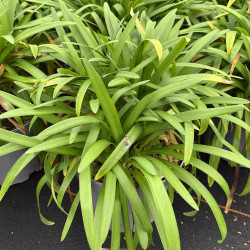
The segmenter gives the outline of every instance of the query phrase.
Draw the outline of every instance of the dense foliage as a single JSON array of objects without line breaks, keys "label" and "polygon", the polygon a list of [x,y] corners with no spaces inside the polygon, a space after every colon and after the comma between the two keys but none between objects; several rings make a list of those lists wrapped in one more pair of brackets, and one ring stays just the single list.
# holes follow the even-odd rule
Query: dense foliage
[{"label": "dense foliage", "polygon": [[[221,233],[221,242],[226,238],[227,230],[221,210],[210,192],[195,176],[198,169],[208,175],[210,186],[216,181],[228,197],[230,190],[226,181],[217,170],[221,156],[249,168],[250,162],[246,158],[249,154],[249,102],[250,76],[248,68],[250,58],[249,37],[249,4],[245,1],[153,1],[149,0],[125,1],[85,1],[53,0],[44,2],[40,0],[15,1],[1,0],[0,57],[0,103],[7,112],[0,115],[0,119],[13,119],[22,124],[21,117],[30,116],[30,129],[34,128],[34,136],[21,135],[0,128],[0,139],[9,143],[0,147],[0,156],[25,148],[29,148],[11,168],[0,190],[1,200],[11,184],[23,168],[38,154],[44,167],[44,175],[37,185],[37,199],[41,220],[48,225],[54,224],[41,215],[39,203],[40,190],[46,185],[51,188],[51,197],[60,209],[68,215],[62,235],[62,241],[66,236],[78,207],[80,204],[86,236],[91,249],[101,249],[112,226],[111,249],[120,249],[121,225],[122,219],[128,249],[135,249],[139,243],[144,250],[149,243],[153,244],[150,214],[152,214],[164,249],[180,249],[179,233],[172,205],[175,191],[195,210],[185,214],[192,217],[198,211],[201,197],[205,199],[213,212]],[[94,181],[102,182],[102,186],[96,207],[93,207],[91,186]],[[224,139],[233,124],[235,128],[236,138],[232,145]],[[64,211],[62,204],[67,192],[73,202],[69,212]],[[244,152],[239,152],[239,141],[243,130],[246,136],[246,146]],[[79,189],[77,193],[70,192],[70,183],[79,176]],[[213,138],[205,144],[200,144],[203,133],[212,134]],[[200,158],[200,152],[211,155],[209,165]],[[134,227],[129,214],[129,203],[131,204]],[[190,193],[194,191],[198,199],[197,205]],[[250,192],[250,180],[243,193]],[[167,191],[164,182],[168,184]]]}]

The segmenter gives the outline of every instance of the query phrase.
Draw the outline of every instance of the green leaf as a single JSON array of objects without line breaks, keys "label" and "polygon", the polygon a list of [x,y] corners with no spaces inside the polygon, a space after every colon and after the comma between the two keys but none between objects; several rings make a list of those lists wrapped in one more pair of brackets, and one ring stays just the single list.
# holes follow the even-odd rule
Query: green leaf
[{"label": "green leaf", "polygon": [[38,116],[51,114],[58,113],[62,113],[67,114],[74,115],[74,111],[69,108],[66,105],[65,108],[61,107],[50,107],[49,109],[46,107],[36,108],[38,109],[32,108],[20,108],[12,110],[11,110],[0,115],[0,119],[3,119],[12,117],[16,117],[33,115]]},{"label": "green leaf", "polygon": [[89,81],[91,80],[86,80],[80,87],[80,88],[77,94],[76,101],[76,115],[79,116],[80,116],[81,109],[82,107],[82,103],[86,92],[91,82]]},{"label": "green leaf", "polygon": [[130,222],[130,218],[129,214],[128,203],[126,195],[123,189],[121,184],[119,182],[120,196],[121,203],[122,209],[122,213],[124,229],[125,239],[126,237],[126,242],[128,249],[134,249],[134,244],[132,232]]},{"label": "green leaf", "polygon": [[64,161],[63,164],[66,163],[67,172],[66,173],[62,183],[58,191],[57,200],[59,206],[61,205],[65,194],[67,189],[69,186],[71,182],[75,176],[77,172],[79,163],[80,157],[74,157],[70,164]]},{"label": "green leaf", "polygon": [[173,172],[168,169],[168,168],[164,163],[168,164],[167,163],[166,161],[163,163],[159,160],[155,158],[151,157],[149,157],[150,161],[158,168],[159,173],[165,177],[167,181],[177,192],[188,204],[196,210],[200,210],[199,209],[196,203],[188,191],[185,187],[180,181],[173,173]]},{"label": "green leaf", "polygon": [[28,164],[31,161],[35,158],[37,154],[27,154],[29,155],[23,154],[14,164],[9,171],[6,176],[2,185],[0,192],[0,201],[2,200],[5,194],[10,186],[18,175]]},{"label": "green leaf", "polygon": [[168,164],[170,165],[173,171],[178,178],[189,185],[191,187],[196,190],[204,197],[211,209],[215,217],[219,227],[222,237],[223,238],[219,241],[219,243],[223,242],[226,237],[227,233],[227,227],[222,213],[220,208],[213,197],[203,184],[195,177],[190,173],[179,166],[173,163],[169,162]]},{"label": "green leaf", "polygon": [[164,185],[161,179],[158,175],[153,176],[148,174],[145,171],[144,174],[145,175],[150,187],[151,192],[161,220],[164,231],[167,247],[167,249],[180,249],[180,241],[177,223],[176,220],[172,205],[169,198]]},{"label": "green leaf", "polygon": [[78,192],[75,198],[73,203],[72,204],[68,215],[65,223],[61,237],[61,241],[63,241],[67,235],[68,232],[72,223],[74,216],[80,201],[80,197],[79,192]]},{"label": "green leaf", "polygon": [[123,136],[123,132],[117,111],[113,102],[109,95],[105,86],[102,80],[102,79],[89,62],[85,59],[83,59],[84,64],[90,80],[99,101],[101,105],[105,115],[109,123],[112,133],[113,136],[116,141],[116,142],[120,141]]},{"label": "green leaf", "polygon": [[181,124],[182,120],[174,116],[169,114],[169,113],[162,111],[156,111],[156,113],[169,123],[169,124],[179,131],[181,134],[185,135],[185,131],[182,125]]},{"label": "green leaf", "polygon": [[152,228],[149,217],[141,201],[135,188],[121,167],[120,164],[116,164],[116,165],[112,170],[116,176],[125,193],[129,200],[131,205],[144,229],[146,232],[151,233],[153,229]]},{"label": "green leaf", "polygon": [[163,50],[161,42],[155,39],[147,39],[147,41],[149,41],[154,47],[157,53],[159,60],[161,60],[163,55]]},{"label": "green leaf", "polygon": [[130,20],[122,34],[120,36],[117,43],[114,46],[114,51],[111,56],[110,72],[111,72],[115,69],[115,65],[117,64],[124,46],[130,35],[135,26],[137,17],[138,17],[138,13],[134,15]]},{"label": "green leaf", "polygon": [[155,72],[151,80],[154,84],[154,82],[158,82],[162,76],[167,70],[169,67],[176,59],[186,46],[189,43],[190,39],[183,37],[175,46],[166,57],[158,67]]},{"label": "green leaf", "polygon": [[124,71],[119,71],[116,75],[115,77],[117,78],[121,78],[136,79],[140,79],[140,76],[137,74],[132,72]]},{"label": "green leaf", "polygon": [[227,6],[229,9],[231,7],[236,0],[229,0]]},{"label": "green leaf", "polygon": [[133,170],[132,173],[139,185],[142,190],[143,194],[143,196],[146,200],[149,206],[155,222],[159,235],[163,245],[164,249],[167,249],[167,241],[166,241],[164,229],[162,224],[163,222],[161,219],[153,197],[149,186],[145,178],[139,171],[135,170]]},{"label": "green leaf", "polygon": [[185,165],[188,165],[191,157],[192,155],[193,150],[194,134],[194,127],[192,122],[185,122],[185,141],[184,146],[185,144],[184,151],[184,161]]},{"label": "green leaf", "polygon": [[3,38],[10,43],[13,44],[15,43],[15,40],[13,36],[11,35],[4,35],[0,36],[2,38]]},{"label": "green leaf", "polygon": [[[234,162],[238,163],[248,168],[250,168],[250,161],[244,157],[244,156],[239,153],[237,154],[224,149],[219,148],[211,146],[204,145],[198,144],[194,144],[193,146],[193,150],[196,151],[210,154],[220,156],[220,157],[222,156],[227,159]],[[183,149],[183,145],[179,144],[179,145],[168,146],[169,149]]]},{"label": "green leaf", "polygon": [[227,53],[230,54],[231,54],[232,49],[234,45],[235,40],[237,33],[236,31],[229,31],[228,33],[227,31],[226,38],[226,43]]},{"label": "green leaf", "polygon": [[41,139],[39,138],[45,139],[52,135],[61,133],[68,130],[82,125],[95,123],[99,123],[102,121],[92,116],[82,116],[80,117],[68,118],[68,119],[61,121],[47,128],[40,133],[37,137],[37,138]]},{"label": "green leaf", "polygon": [[25,148],[25,146],[19,145],[13,143],[9,143],[7,144],[6,144],[0,147],[0,156],[1,156],[17,151],[21,149]]},{"label": "green leaf", "polygon": [[246,184],[246,185],[244,189],[241,193],[240,196],[246,195],[250,193],[250,173]]},{"label": "green leaf", "polygon": [[249,35],[250,33],[250,23],[249,19],[248,19],[243,15],[232,8],[228,8],[225,6],[220,5],[216,5],[216,8],[219,8],[230,14],[234,16],[235,18],[239,23],[241,27],[246,29],[248,33]]},{"label": "green leaf", "polygon": [[228,30],[224,29],[226,30],[221,31],[215,30],[209,33],[196,41],[190,50],[186,53],[184,57],[179,60],[180,63],[187,63],[192,61],[192,60],[201,50],[207,46],[212,42],[223,36]]},{"label": "green leaf", "polygon": [[131,83],[123,77],[120,77],[116,78],[110,81],[108,85],[110,87],[114,87],[124,85],[131,85]]},{"label": "green leaf", "polygon": [[105,177],[106,180],[104,181],[106,182],[105,187],[104,199],[103,204],[103,208],[101,220],[100,229],[101,234],[100,235],[100,242],[102,245],[105,241],[107,237],[109,230],[111,222],[113,211],[115,201],[116,187],[116,178],[113,172],[108,172]]},{"label": "green leaf", "polygon": [[143,249],[146,249],[148,245],[148,235],[147,233],[142,226],[139,220],[137,214],[133,212],[134,221],[135,225],[135,233],[138,237],[140,244]]},{"label": "green leaf", "polygon": [[121,235],[120,231],[121,225],[121,206],[120,195],[120,191],[119,184],[117,184],[116,189],[115,201],[114,206],[112,220],[112,225],[111,244],[111,249],[118,250],[120,250],[120,241]]},{"label": "green leaf", "polygon": [[99,179],[112,169],[121,159],[129,149],[139,136],[142,130],[142,128],[140,124],[135,124],[131,130],[129,132],[121,141],[110,155],[106,160],[95,176],[95,180],[97,180]]},{"label": "green leaf", "polygon": [[209,118],[223,115],[224,114],[232,113],[245,109],[245,106],[243,105],[235,105],[233,106],[229,106],[217,108],[211,108],[201,109],[189,111],[184,112],[176,114],[175,116],[185,122],[188,122],[194,120]]},{"label": "green leaf", "polygon": [[29,46],[34,57],[36,60],[38,53],[38,46],[33,44],[29,44]]},{"label": "green leaf", "polygon": [[175,83],[169,84],[166,86],[160,88],[152,93],[147,95],[137,103],[133,109],[132,109],[128,115],[126,120],[124,123],[123,127],[125,132],[129,130],[134,123],[145,108],[153,104],[159,100],[163,98],[171,95],[176,92],[182,90],[180,89],[185,89],[189,87],[193,86],[197,84],[202,80],[194,77],[191,81],[189,80],[185,80]]},{"label": "green leaf", "polygon": [[96,160],[99,155],[100,157],[100,155],[105,149],[107,147],[112,143],[110,142],[102,139],[94,143],[83,156],[80,163],[78,170],[79,174],[80,173],[83,171]]},{"label": "green leaf", "polygon": [[[29,147],[31,148],[43,143],[43,141],[38,139],[36,138],[38,137],[31,137],[23,135],[13,132],[1,129],[0,130],[0,139],[6,141],[20,145],[25,147]],[[78,156],[80,155],[81,151],[77,149],[66,147],[55,147],[49,148],[48,146],[47,150],[50,152],[52,152],[60,154],[66,154]],[[5,155],[10,149],[6,146],[5,150],[6,150]],[[17,146],[15,146],[15,147],[12,145],[14,148],[12,149],[16,149]],[[4,151],[1,151],[2,154]]]},{"label": "green leaf", "polygon": [[[147,159],[143,157],[135,156],[130,158],[134,160],[135,160],[137,164],[134,166],[138,167],[138,168],[143,170],[152,175],[156,175],[157,173],[155,169],[153,164]],[[134,161],[131,162],[134,164]]]},{"label": "green leaf", "polygon": [[[221,187],[224,191],[227,197],[228,197],[230,192],[229,187],[226,181],[221,175],[218,171],[213,168],[206,163],[192,156],[190,159],[190,164],[191,164],[205,173],[216,181]],[[178,152],[170,150],[170,148],[174,149],[179,148],[184,149],[184,145],[175,145],[178,147],[172,146],[168,146],[164,148],[160,149],[154,149],[146,151],[144,152],[147,154],[158,154],[169,155],[174,157],[178,159],[184,160],[184,155],[182,152]],[[194,150],[196,150],[195,143],[193,149]]]},{"label": "green leaf", "polygon": [[98,99],[92,99],[94,100],[90,100],[90,107],[93,113],[96,114],[98,112],[100,104]]},{"label": "green leaf", "polygon": [[[69,140],[70,136],[68,135],[64,135],[66,136],[60,136],[59,138],[51,139],[47,141],[41,143],[36,146],[35,146],[31,148],[27,151],[26,150],[25,154],[33,153],[37,153],[43,151],[47,151],[47,150],[63,146],[69,144]],[[85,135],[79,135],[75,137],[74,143],[82,142],[85,142],[87,138],[87,136]],[[69,153],[71,153],[70,151],[70,147],[69,149]]]},{"label": "green leaf", "polygon": [[83,222],[87,239],[90,247],[93,249],[95,245],[95,235],[94,220],[93,209],[92,200],[91,179],[91,172],[90,165],[87,169],[86,167],[85,170],[80,173],[79,174],[79,185],[80,201],[82,214]]},{"label": "green leaf", "polygon": [[113,96],[112,99],[114,103],[116,103],[120,97],[129,91],[142,85],[150,81],[148,80],[146,81],[144,81],[132,84],[132,85],[119,89]]},{"label": "green leaf", "polygon": [[42,188],[47,182],[47,177],[45,176],[43,176],[38,183],[36,189],[37,207],[38,205],[39,214],[41,221],[46,225],[51,226],[49,225],[54,225],[55,223],[48,220],[44,217],[43,216],[41,213],[40,204],[39,200],[40,192]]},{"label": "green leaf", "polygon": [[16,36],[15,41],[16,44],[21,41],[25,39],[41,32],[43,32],[47,30],[51,30],[52,29],[60,26],[75,25],[75,23],[73,22],[64,21],[61,21],[57,22],[53,22],[45,23],[29,29],[27,29]]}]

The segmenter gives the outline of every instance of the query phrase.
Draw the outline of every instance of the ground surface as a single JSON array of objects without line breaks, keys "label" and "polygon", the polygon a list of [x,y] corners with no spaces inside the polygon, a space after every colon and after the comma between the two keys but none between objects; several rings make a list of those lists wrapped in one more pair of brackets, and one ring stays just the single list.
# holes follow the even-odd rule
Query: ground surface
[{"label": "ground surface", "polygon": [[[42,212],[45,217],[55,222],[55,226],[46,226],[40,220],[37,207],[35,192],[36,185],[42,175],[41,171],[32,175],[30,179],[24,183],[16,185],[10,188],[0,205],[0,250],[31,250],[35,249],[48,250],[89,249],[83,229],[80,211],[78,210],[74,221],[67,237],[64,242],[60,242],[61,233],[66,217],[53,203],[48,209],[46,206],[49,196],[49,191],[46,187],[42,190],[40,199]],[[182,248],[184,250],[211,250],[215,249],[220,250],[232,249],[239,250],[250,249],[250,216],[245,216],[235,212],[231,212],[225,216],[228,227],[228,235],[225,241],[221,244],[216,243],[221,237],[214,218],[210,209],[206,203],[201,203],[200,212],[194,217],[186,217],[182,213],[191,210],[180,197],[176,194],[174,205],[176,216],[179,226]],[[250,215],[250,195],[243,197],[235,196],[235,201],[231,208],[238,211]],[[234,169],[231,168],[223,161],[220,166],[220,171],[231,186],[233,181]],[[222,190],[215,184],[211,191],[219,204],[225,206],[226,201]],[[246,182],[249,170],[241,168],[238,187],[236,193],[240,193],[243,187]],[[154,226],[154,233],[153,237],[155,245],[150,247],[150,249],[163,249]],[[201,181],[206,184],[206,176],[199,174]],[[107,249],[110,245],[108,240],[104,245]],[[68,208],[67,202],[64,208]],[[125,247],[123,241],[121,247]]]}]

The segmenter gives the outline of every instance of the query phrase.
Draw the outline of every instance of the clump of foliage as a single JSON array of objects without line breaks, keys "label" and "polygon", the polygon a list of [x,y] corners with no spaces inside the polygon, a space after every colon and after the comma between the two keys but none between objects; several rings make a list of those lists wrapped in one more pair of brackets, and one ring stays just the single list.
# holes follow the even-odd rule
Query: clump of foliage
[{"label": "clump of foliage", "polygon": [[[190,6],[190,10],[193,14],[198,12],[197,16],[193,16],[192,22],[189,28],[183,30],[183,34],[193,31],[198,36],[212,32],[225,31],[225,36],[220,38],[212,47],[202,51],[197,61],[198,62],[209,64],[225,72],[230,75],[234,75],[234,78],[230,86],[214,86],[224,93],[224,97],[233,96],[243,98],[249,102],[250,82],[249,64],[250,60],[250,24],[249,20],[250,6],[248,2],[244,1],[230,1],[225,5],[220,5],[215,1],[210,3],[204,2],[202,6],[194,4]],[[225,116],[220,117],[218,128],[221,137],[225,139],[228,133],[231,133],[233,141],[229,148],[235,151],[240,151],[245,157],[249,157],[250,153],[250,144],[249,135],[250,131],[249,122],[250,122],[249,103],[247,103],[245,104],[248,109],[237,112],[233,117]],[[207,142],[208,143],[221,148],[224,145],[228,147],[222,140],[215,136],[212,140],[209,136]],[[210,165],[217,169],[220,161],[220,156],[210,156]],[[248,181],[242,195],[250,192],[250,176]],[[242,139],[244,136],[245,145],[241,149]],[[213,180],[209,179],[209,184],[213,185]],[[202,15],[198,10],[202,7]],[[232,161],[232,166],[236,163]]]},{"label": "clump of foliage", "polygon": [[[217,60],[207,52],[212,51],[228,37],[228,30],[220,29],[211,30],[207,23],[195,23],[200,17],[186,15],[182,13],[192,13],[199,4],[195,3],[187,10],[173,8],[175,1],[160,1],[151,5],[146,1],[133,1],[133,9],[124,9],[124,16],[112,11],[121,10],[116,1],[111,1],[113,5],[105,3],[97,8],[96,3],[86,3],[82,1],[49,1],[39,7],[47,14],[46,20],[51,23],[50,43],[42,42],[37,45],[37,59],[30,62],[28,76],[24,74],[15,82],[20,91],[24,92],[31,98],[25,99],[0,90],[0,96],[16,108],[0,115],[0,119],[15,117],[32,116],[31,127],[38,118],[43,119],[49,126],[36,136],[28,137],[0,129],[0,139],[11,143],[0,147],[2,155],[24,148],[28,148],[27,152],[20,157],[9,172],[0,190],[0,200],[4,196],[12,182],[24,167],[41,152],[45,152],[44,167],[44,175],[37,185],[37,199],[41,220],[48,225],[54,224],[41,215],[39,203],[39,194],[44,185],[51,187],[51,197],[60,209],[68,215],[62,235],[62,241],[66,236],[78,207],[80,204],[86,236],[91,249],[100,249],[106,239],[110,226],[112,226],[111,249],[120,249],[120,231],[122,218],[128,249],[136,249],[138,242],[145,250],[149,243],[153,243],[149,211],[153,215],[164,249],[180,249],[179,233],[172,205],[175,190],[194,210],[185,214],[192,217],[198,211],[201,197],[207,201],[217,221],[223,242],[227,233],[226,225],[220,208],[208,190],[196,177],[197,169],[202,171],[219,184],[228,198],[229,188],[225,180],[214,167],[200,159],[199,152],[207,153],[214,157],[221,156],[250,168],[250,163],[234,146],[225,141],[220,131],[214,124],[216,118],[230,121],[237,119],[231,114],[244,112],[249,102],[243,98],[230,96],[227,91],[233,88],[236,77],[217,64]],[[214,132],[217,141],[227,146],[231,151],[224,150],[216,144],[211,146],[198,144],[196,138],[207,131],[209,126]],[[102,186],[96,207],[92,207],[92,181],[102,182]],[[68,214],[61,205],[67,192],[75,198]],[[40,62],[53,63],[53,71],[45,75],[43,69],[33,66]],[[71,181],[79,174],[79,191],[75,194],[69,193]],[[135,231],[131,228],[128,206],[128,201],[131,205]],[[41,10],[37,12],[38,28],[44,25],[39,23],[44,15]],[[198,205],[189,192],[195,191],[198,201]],[[33,4],[41,4],[39,0],[28,0]],[[77,12],[77,5],[83,3],[83,8]],[[98,17],[88,17],[94,10]],[[181,161],[190,168],[179,167]],[[87,15],[80,15],[86,6]],[[127,1],[121,1],[121,6],[127,6]],[[156,5],[158,9],[158,14],[153,14]],[[164,185],[165,179],[168,184],[168,191]],[[214,6],[207,4],[210,12]],[[142,198],[138,194],[138,187],[142,193]]]}]

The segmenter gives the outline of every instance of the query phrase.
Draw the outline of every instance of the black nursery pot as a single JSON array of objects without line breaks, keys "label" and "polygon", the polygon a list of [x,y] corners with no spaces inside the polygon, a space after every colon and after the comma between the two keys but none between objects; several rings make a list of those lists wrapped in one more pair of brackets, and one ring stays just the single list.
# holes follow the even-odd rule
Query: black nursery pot
[{"label": "black nursery pot", "polygon": [[[21,150],[2,156],[0,156],[0,185],[2,185],[7,174],[13,165],[27,150],[28,149],[21,149]],[[40,168],[40,163],[38,157],[35,157],[19,174],[12,184],[13,185],[19,183],[21,183],[29,179],[29,176],[34,172],[39,170]],[[29,124],[28,122],[25,126],[26,131],[27,135],[30,135],[29,128]],[[22,133],[17,129],[15,129],[11,131],[13,132],[18,133]]]}]

